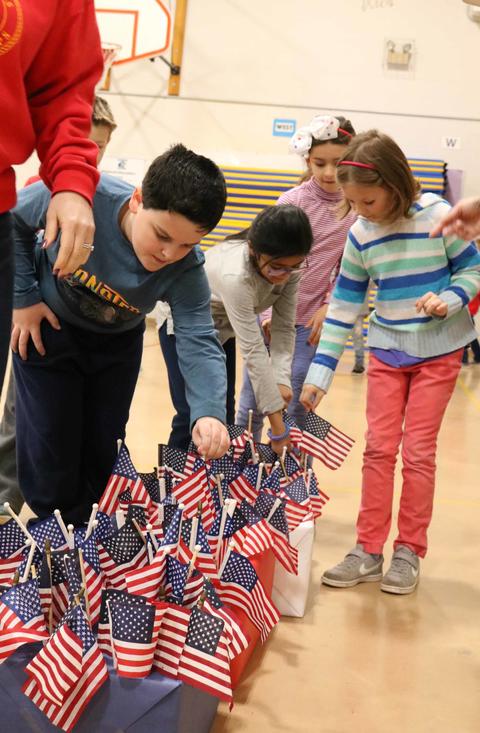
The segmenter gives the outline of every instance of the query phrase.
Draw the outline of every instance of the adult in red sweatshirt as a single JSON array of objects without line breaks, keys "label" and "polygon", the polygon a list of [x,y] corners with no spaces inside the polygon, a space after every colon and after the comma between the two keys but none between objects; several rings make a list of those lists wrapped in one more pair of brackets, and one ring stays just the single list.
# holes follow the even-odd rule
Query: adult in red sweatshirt
[{"label": "adult in red sweatshirt", "polygon": [[9,211],[16,202],[15,175],[12,166],[23,163],[36,148],[41,163],[40,175],[53,194],[46,221],[45,238],[47,243],[53,242],[61,228],[61,247],[55,268],[60,276],[70,273],[88,259],[94,231],[91,205],[98,178],[96,167],[97,146],[88,139],[95,85],[101,74],[103,62],[93,0],[0,0],[0,309],[0,390],[2,385],[10,333],[13,271]]}]

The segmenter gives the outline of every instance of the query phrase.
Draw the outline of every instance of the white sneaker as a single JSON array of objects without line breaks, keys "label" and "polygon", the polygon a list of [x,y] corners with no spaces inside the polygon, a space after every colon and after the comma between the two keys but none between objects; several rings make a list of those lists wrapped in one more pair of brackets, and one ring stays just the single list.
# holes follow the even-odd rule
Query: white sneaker
[{"label": "white sneaker", "polygon": [[351,587],[363,582],[372,582],[382,580],[383,560],[383,555],[378,559],[372,555],[364,551],[362,545],[358,544],[346,556],[343,561],[332,568],[325,571],[321,579],[324,584],[331,586],[344,588]]}]

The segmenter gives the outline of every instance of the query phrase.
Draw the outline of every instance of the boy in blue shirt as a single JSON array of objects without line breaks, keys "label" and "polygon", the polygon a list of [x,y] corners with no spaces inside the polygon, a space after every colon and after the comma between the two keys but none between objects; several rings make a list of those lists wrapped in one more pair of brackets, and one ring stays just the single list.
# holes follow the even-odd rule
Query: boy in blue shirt
[{"label": "boy in blue shirt", "polygon": [[46,250],[35,246],[35,233],[43,227],[51,193],[41,182],[21,191],[14,215],[14,232],[16,243],[16,273],[12,345],[17,394],[17,455],[19,483],[28,505],[41,519],[59,507],[66,522],[78,524],[87,519],[93,502],[99,500],[115,460],[117,439],[123,438],[140,366],[145,316],[160,299],[170,303],[175,324],[180,365],[187,387],[187,398],[191,408],[192,437],[200,453],[210,459],[224,454],[230,445],[225,423],[226,376],[223,350],[217,341],[210,312],[210,293],[203,266],[204,256],[197,244],[218,223],[226,202],[224,176],[213,162],[177,144],[152,163],[139,190],[120,180],[102,174],[93,203],[96,231],[90,259],[69,278],[59,279],[53,269],[58,244]]}]

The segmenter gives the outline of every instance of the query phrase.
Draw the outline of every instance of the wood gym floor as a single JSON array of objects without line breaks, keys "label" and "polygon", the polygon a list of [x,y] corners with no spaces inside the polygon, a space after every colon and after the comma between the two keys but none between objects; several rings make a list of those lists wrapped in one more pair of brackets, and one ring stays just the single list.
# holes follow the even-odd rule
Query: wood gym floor
[{"label": "wood gym floor", "polygon": [[[322,404],[322,415],[357,439],[356,445],[343,467],[336,472],[316,466],[321,486],[332,497],[317,525],[310,597],[304,619],[283,619],[264,647],[256,651],[247,668],[245,678],[237,690],[232,714],[222,703],[212,733],[406,733],[479,733],[480,634],[479,629],[480,575],[477,563],[480,509],[479,481],[480,425],[480,364],[463,368],[439,438],[436,504],[430,534],[430,553],[422,564],[420,585],[412,596],[398,597],[382,593],[377,584],[365,584],[346,590],[328,588],[319,582],[323,569],[339,561],[355,542],[354,527],[358,505],[364,429],[365,376],[351,376],[352,354],[345,354],[331,392]],[[142,371],[128,426],[127,443],[139,470],[150,470],[156,462],[156,443],[166,439],[172,413],[164,366],[154,327],[150,325],[146,337]],[[389,563],[391,546],[384,552]]]},{"label": "wood gym floor", "polygon": [[[256,650],[235,696],[235,706],[231,714],[223,703],[211,733],[456,733],[479,733],[480,635],[479,629],[480,583],[478,560],[480,417],[480,364],[463,367],[439,440],[436,503],[430,534],[430,553],[422,564],[420,585],[413,595],[402,597],[381,593],[377,584],[365,584],[346,590],[328,588],[319,582],[323,570],[339,561],[355,542],[354,526],[358,507],[363,435],[366,376],[351,375],[352,354],[343,357],[332,390],[322,404],[321,414],[356,439],[356,445],[343,467],[335,472],[316,466],[321,486],[332,497],[316,527],[311,588],[306,614],[303,619],[283,618],[264,647]],[[146,336],[142,369],[128,427],[127,442],[137,469],[148,472],[156,463],[156,444],[167,439],[172,412],[165,369],[155,329],[150,321]],[[389,563],[391,546],[384,552]]]}]

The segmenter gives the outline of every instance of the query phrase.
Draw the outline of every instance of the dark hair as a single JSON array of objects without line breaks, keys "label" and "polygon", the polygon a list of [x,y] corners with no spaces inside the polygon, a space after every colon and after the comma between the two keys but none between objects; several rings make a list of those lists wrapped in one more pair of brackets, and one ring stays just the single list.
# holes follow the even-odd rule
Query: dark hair
[{"label": "dark hair", "polygon": [[[329,143],[347,146],[352,141],[352,137],[356,134],[351,122],[342,116],[335,116],[339,123],[339,129],[337,137],[333,139],[318,140],[314,138],[310,147],[309,156],[315,147]],[[340,130],[345,130],[346,134]]]},{"label": "dark hair", "polygon": [[309,254],[313,241],[312,229],[308,218],[302,209],[293,205],[276,205],[265,208],[257,215],[248,229],[226,238],[228,240],[244,239],[248,241],[256,255],[264,254],[272,258],[277,258],[293,256],[305,256]]},{"label": "dark hair", "polygon": [[[350,183],[361,185],[379,186],[390,192],[393,198],[393,204],[386,221],[390,223],[400,218],[409,216],[411,206],[418,197],[421,190],[420,183],[414,178],[404,153],[391,137],[376,130],[370,130],[356,136],[347,148],[342,159],[374,166],[374,169],[355,166],[337,164],[337,180],[340,186]],[[347,200],[341,204],[341,214],[346,215],[351,208]]]},{"label": "dark hair", "polygon": [[210,231],[216,226],[222,215],[226,204],[226,186],[223,174],[213,161],[190,150],[178,143],[155,159],[148,169],[142,183],[142,200],[145,208],[168,211],[182,215],[206,231]]}]

